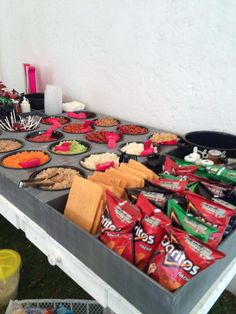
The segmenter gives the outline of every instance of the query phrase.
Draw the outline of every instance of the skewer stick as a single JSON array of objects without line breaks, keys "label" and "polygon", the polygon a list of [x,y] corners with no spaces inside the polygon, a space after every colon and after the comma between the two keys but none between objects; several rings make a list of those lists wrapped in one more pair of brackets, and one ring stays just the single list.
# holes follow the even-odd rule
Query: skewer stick
[{"label": "skewer stick", "polygon": [[13,110],[13,115],[14,121],[16,124],[16,119],[15,110]]},{"label": "skewer stick", "polygon": [[11,128],[10,128],[4,123],[0,120],[0,123],[4,130],[8,130],[10,131],[13,129]]},{"label": "skewer stick", "polygon": [[12,111],[10,114],[11,125],[13,125],[14,124]]},{"label": "skewer stick", "polygon": [[11,130],[12,128],[12,126],[11,126],[9,121],[7,116],[5,120],[6,122],[6,123],[10,128]]}]

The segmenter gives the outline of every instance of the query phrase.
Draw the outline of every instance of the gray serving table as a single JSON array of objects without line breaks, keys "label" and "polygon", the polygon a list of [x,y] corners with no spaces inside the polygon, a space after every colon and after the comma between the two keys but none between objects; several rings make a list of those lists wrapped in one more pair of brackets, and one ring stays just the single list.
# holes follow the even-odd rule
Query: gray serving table
[{"label": "gray serving table", "polygon": [[[100,241],[66,219],[62,214],[68,191],[56,192],[46,192],[35,188],[23,189],[18,189],[18,182],[29,177],[33,170],[12,170],[1,167],[0,172],[0,214],[18,229],[22,230],[27,238],[46,255],[50,264],[58,266],[80,286],[85,290],[104,307],[115,313],[149,313],[193,313],[207,313],[212,306],[236,274],[236,252],[234,244],[236,240],[236,233],[231,234],[224,242],[220,248],[227,254],[226,258],[203,272],[182,288],[175,294],[170,293],[126,261],[103,245]],[[84,156],[56,156],[52,155],[52,159],[48,166],[59,165],[69,165],[78,166],[78,160]],[[17,137],[22,139],[24,134],[3,132],[1,138]],[[106,151],[106,145],[94,144],[92,152]],[[84,135],[73,135],[65,134],[66,139],[74,138],[84,140]],[[24,149],[35,149],[35,144],[26,142]],[[46,150],[48,144],[37,144],[37,149]],[[124,137],[124,141],[134,140],[134,137]],[[135,139],[136,141],[146,139],[147,135]],[[40,129],[47,129],[41,125]]]}]

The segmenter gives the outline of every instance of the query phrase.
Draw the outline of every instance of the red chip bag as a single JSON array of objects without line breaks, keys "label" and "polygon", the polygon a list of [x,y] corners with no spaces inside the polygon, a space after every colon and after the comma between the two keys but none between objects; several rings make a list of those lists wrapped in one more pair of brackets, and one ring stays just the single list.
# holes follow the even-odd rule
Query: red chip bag
[{"label": "red chip bag", "polygon": [[187,181],[183,181],[176,179],[177,180],[166,178],[158,178],[160,179],[155,179],[157,180],[150,181],[153,185],[160,186],[175,193],[183,195],[187,186],[188,182]]},{"label": "red chip bag", "polygon": [[136,224],[141,218],[142,216],[138,207],[132,204],[125,200],[120,199],[114,196],[111,192],[107,191],[106,196],[107,202],[104,213],[101,220],[101,232],[100,239],[103,243],[123,257],[132,263],[134,262],[133,237],[133,229]]},{"label": "red chip bag", "polygon": [[189,183],[196,182],[198,181],[214,195],[214,197],[219,198],[224,198],[228,191],[229,192],[232,188],[232,187],[216,182],[210,181],[210,180],[199,177],[192,173],[187,173],[189,174],[185,174],[185,178],[187,179]]},{"label": "red chip bag", "polygon": [[140,270],[145,270],[155,247],[159,244],[165,233],[164,226],[168,226],[171,224],[171,220],[151,203],[141,193],[136,204],[138,206],[145,217],[135,226],[134,231],[134,237],[135,259],[135,263]]},{"label": "red chip bag", "polygon": [[155,214],[167,225],[171,224],[171,221],[169,217],[164,214],[161,210],[154,205],[142,194],[140,194],[136,203],[136,205],[140,210],[143,216],[150,216],[154,214]]},{"label": "red chip bag", "polygon": [[157,246],[149,264],[147,273],[164,287],[170,291],[174,291],[182,286],[200,272],[208,267],[218,260],[224,257],[224,254],[211,248],[185,232],[178,229],[167,227],[167,231],[159,245]]},{"label": "red chip bag", "polygon": [[229,223],[231,217],[235,216],[236,212],[221,204],[207,199],[199,195],[189,191],[186,194],[186,198],[188,202],[187,211],[196,217],[200,217],[202,221],[205,221],[210,223],[214,226],[216,226],[221,225],[226,227]]},{"label": "red chip bag", "polygon": [[178,165],[175,161],[168,156],[167,155],[163,166],[163,172],[170,175],[181,176],[185,176],[186,174],[195,172],[197,170],[198,166],[195,165],[183,166]]},{"label": "red chip bag", "polygon": [[168,156],[166,156],[165,161],[163,167],[163,173],[171,175],[175,175],[176,177],[176,171],[178,167],[178,166],[173,159]]}]

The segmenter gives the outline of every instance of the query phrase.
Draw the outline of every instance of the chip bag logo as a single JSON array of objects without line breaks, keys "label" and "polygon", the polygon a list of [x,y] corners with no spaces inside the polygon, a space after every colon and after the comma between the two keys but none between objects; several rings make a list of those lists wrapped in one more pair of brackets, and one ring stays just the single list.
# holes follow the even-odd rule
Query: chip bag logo
[{"label": "chip bag logo", "polygon": [[202,224],[197,223],[196,221],[191,221],[193,220],[188,219],[188,217],[185,217],[184,220],[185,225],[192,229],[195,232],[201,234],[206,234],[207,232],[207,227]]},{"label": "chip bag logo", "polygon": [[224,210],[219,208],[219,207],[214,206],[204,202],[202,202],[201,205],[203,209],[213,214],[217,217],[219,217],[224,218],[225,216],[225,212]]},{"label": "chip bag logo", "polygon": [[158,227],[160,225],[161,221],[160,219],[152,216],[150,217],[143,218],[145,219],[143,220],[151,226],[154,227]]},{"label": "chip bag logo", "polygon": [[212,201],[227,208],[232,210],[236,210],[236,207],[232,204],[225,201],[221,199],[219,199],[213,198]]},{"label": "chip bag logo", "polygon": [[152,192],[142,191],[141,193],[147,198],[151,201],[153,201],[159,203],[161,202],[162,204],[166,199],[166,198],[164,194],[160,193]]},{"label": "chip bag logo", "polygon": [[108,229],[109,230],[114,231],[116,230],[116,226],[113,224],[111,219],[107,217],[103,214],[101,218],[101,221],[102,231],[104,231],[104,229]]},{"label": "chip bag logo", "polygon": [[188,273],[192,276],[196,275],[200,269],[200,267],[194,264],[191,260],[187,258],[183,250],[179,249],[177,249],[177,245],[172,244],[170,239],[168,235],[166,235],[163,239],[161,243],[161,244],[164,248],[166,253],[163,263],[165,266],[170,267],[182,268]]},{"label": "chip bag logo", "polygon": [[208,260],[212,260],[213,258],[212,254],[212,250],[208,248],[207,247],[202,245],[198,242],[193,240],[192,238],[188,237],[186,237],[185,240],[186,244],[190,247],[197,253],[203,257],[204,259]]},{"label": "chip bag logo", "polygon": [[165,188],[174,190],[178,190],[180,186],[179,183],[180,182],[167,182],[162,181],[160,182],[160,186],[161,186]]},{"label": "chip bag logo", "polygon": [[[154,244],[155,238],[155,236],[153,235],[149,235],[146,233],[144,231],[141,227],[137,226],[135,226],[134,231],[135,233],[135,237],[142,239],[142,241],[148,244]],[[136,238],[135,240],[137,240]]]},{"label": "chip bag logo", "polygon": [[132,223],[132,216],[127,213],[128,212],[123,211],[121,207],[118,205],[114,207],[114,211],[121,221],[123,221],[127,223],[128,224]]}]

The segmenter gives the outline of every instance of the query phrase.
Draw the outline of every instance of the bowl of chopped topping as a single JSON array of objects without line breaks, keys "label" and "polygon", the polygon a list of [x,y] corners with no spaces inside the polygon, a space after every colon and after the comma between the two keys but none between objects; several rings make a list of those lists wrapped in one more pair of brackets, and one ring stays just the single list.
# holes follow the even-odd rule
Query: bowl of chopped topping
[{"label": "bowl of chopped topping", "polygon": [[118,125],[119,123],[120,125],[120,121],[114,118],[106,117],[102,118],[100,118],[93,120],[95,126],[102,127],[113,127]]},{"label": "bowl of chopped topping", "polygon": [[120,152],[132,156],[145,157],[158,153],[158,148],[149,141],[145,141],[147,142],[129,142],[121,144],[119,148]]},{"label": "bowl of chopped topping", "polygon": [[25,150],[15,153],[11,153],[6,155],[2,158],[0,163],[2,167],[8,168],[11,169],[15,169],[19,170],[38,167],[47,163],[51,160],[51,159],[50,155],[46,152],[37,150]]},{"label": "bowl of chopped topping", "polygon": [[165,132],[156,132],[152,134],[147,138],[149,139],[153,142],[152,143],[159,145],[176,145],[179,139],[179,138],[176,134]]},{"label": "bowl of chopped topping", "polygon": [[119,157],[117,154],[108,152],[99,152],[101,153],[96,153],[89,155],[85,156],[84,158],[79,161],[80,165],[87,170],[105,171],[107,169],[111,167],[117,168],[119,165]]},{"label": "bowl of chopped topping", "polygon": [[62,130],[66,133],[76,134],[80,134],[87,133],[93,130],[94,129],[93,126],[88,124],[71,123],[65,126],[64,126]]},{"label": "bowl of chopped topping", "polygon": [[111,138],[113,135],[115,139],[116,137],[116,142],[118,142],[122,141],[123,137],[123,135],[119,134],[116,132],[109,132],[103,129],[98,131],[93,131],[86,134],[86,139],[92,142],[94,142],[100,144],[107,144],[110,136]]},{"label": "bowl of chopped topping", "polygon": [[26,135],[25,138],[27,141],[32,142],[42,143],[53,142],[57,141],[63,138],[64,136],[65,135],[61,132],[57,131],[53,131],[52,133],[48,133],[47,130],[42,130],[34,132],[33,132]]},{"label": "bowl of chopped topping", "polygon": [[52,144],[48,147],[48,150],[54,154],[61,155],[79,155],[89,151],[91,149],[91,145],[87,142],[86,141],[70,140],[61,140],[63,141],[59,141]]},{"label": "bowl of chopped topping", "polygon": [[85,176],[84,171],[83,171],[77,167],[71,166],[67,166],[61,165],[63,166],[53,166],[44,168],[33,173],[31,175],[28,181],[34,182],[34,186],[38,188],[43,190],[54,191],[59,191],[66,190],[70,188],[72,184],[74,176],[77,175],[84,177]]},{"label": "bowl of chopped topping", "polygon": [[67,117],[63,116],[45,116],[47,117],[43,117],[40,122],[43,124],[51,125],[55,123],[56,122],[57,122],[63,125],[71,122],[71,119]]},{"label": "bowl of chopped topping", "polygon": [[14,151],[18,150],[24,146],[24,142],[23,141],[12,138],[2,138],[4,139],[0,139],[0,153],[5,153]]},{"label": "bowl of chopped topping", "polygon": [[118,133],[129,135],[140,135],[147,134],[149,132],[148,128],[138,125],[132,124],[129,124],[125,125],[121,125],[116,129],[120,132]]}]

